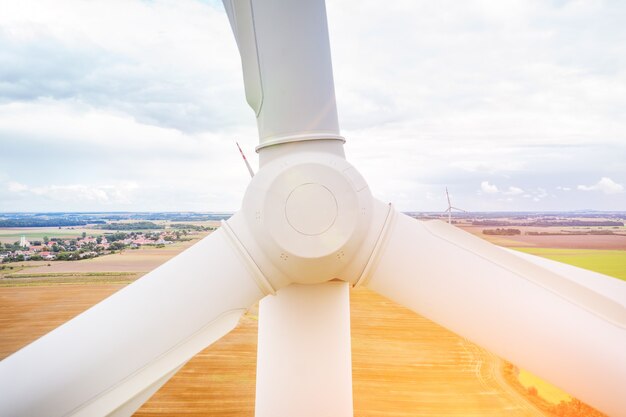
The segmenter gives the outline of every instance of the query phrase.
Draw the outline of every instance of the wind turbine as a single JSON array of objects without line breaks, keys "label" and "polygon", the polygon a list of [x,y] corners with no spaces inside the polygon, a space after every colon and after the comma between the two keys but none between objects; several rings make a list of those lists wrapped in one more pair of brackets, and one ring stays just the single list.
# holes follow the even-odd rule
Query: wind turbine
[{"label": "wind turbine", "polygon": [[419,313],[557,385],[608,414],[624,416],[626,376],[626,285],[615,279],[560,264],[511,253],[440,221],[418,221],[373,198],[365,180],[345,158],[337,118],[324,0],[225,0],[225,6],[241,56],[247,101],[254,110],[258,123],[260,168],[248,186],[241,210],[211,235],[124,289],[0,362],[0,416],[129,416],[195,354],[233,329],[244,311],[260,299],[256,416],[351,416],[352,404],[348,289],[363,285]]},{"label": "wind turbine", "polygon": [[444,211],[444,213],[448,212],[448,224],[451,224],[451,216],[452,210],[456,210],[462,212],[466,212],[465,210],[454,207],[451,204],[450,198],[447,187],[446,188],[446,195],[448,204],[448,208]]},{"label": "wind turbine", "polygon": [[241,155],[249,173],[252,179],[254,176],[254,172],[251,167],[247,159],[238,142],[236,142],[237,147]]}]

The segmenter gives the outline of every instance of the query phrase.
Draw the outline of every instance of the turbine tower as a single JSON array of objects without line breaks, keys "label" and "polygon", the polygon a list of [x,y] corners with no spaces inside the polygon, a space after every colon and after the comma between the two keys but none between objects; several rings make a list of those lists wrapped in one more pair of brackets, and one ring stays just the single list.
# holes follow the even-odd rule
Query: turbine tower
[{"label": "turbine tower", "polygon": [[465,210],[454,207],[451,204],[450,198],[447,187],[446,188],[446,195],[448,204],[448,208],[444,211],[444,213],[448,212],[448,224],[451,224],[451,218],[452,210],[456,210],[462,212],[466,212]]},{"label": "turbine tower", "polygon": [[90,309],[0,362],[0,416],[129,416],[194,355],[232,330],[245,310],[260,300],[256,416],[352,416],[349,297],[349,288],[362,285],[438,323],[551,382],[610,415],[622,415],[626,409],[626,284],[618,280],[575,268],[509,252],[440,221],[418,221],[373,198],[365,179],[345,158],[337,116],[324,0],[223,0],[241,56],[247,102],[258,120],[260,168],[246,190],[241,210],[205,239]]}]

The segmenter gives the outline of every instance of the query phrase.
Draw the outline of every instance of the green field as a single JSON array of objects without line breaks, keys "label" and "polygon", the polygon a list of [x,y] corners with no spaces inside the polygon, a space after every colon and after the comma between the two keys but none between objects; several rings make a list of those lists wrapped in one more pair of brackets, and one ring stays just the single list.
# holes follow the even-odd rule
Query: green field
[{"label": "green field", "polygon": [[[28,241],[43,240],[44,235],[50,238],[65,238],[67,239],[79,237],[84,232],[89,236],[96,236],[118,232],[134,232],[138,233],[161,232],[168,230],[176,230],[167,227],[176,224],[180,224],[181,222],[173,222],[155,221],[154,223],[161,225],[166,226],[166,229],[123,229],[119,230],[99,229],[77,226],[64,227],[60,229],[57,227],[30,227],[8,228],[0,228],[0,243],[13,243],[20,240],[21,236],[25,236]],[[218,227],[220,222],[212,221],[198,221],[196,222],[182,222],[184,224],[189,224],[197,226],[212,227]],[[124,223],[123,220],[118,223]]]},{"label": "green field", "polygon": [[75,238],[80,236],[84,232],[89,236],[93,236],[102,235],[106,232],[110,232],[110,231],[91,229],[77,227],[73,229],[65,228],[60,229],[56,227],[43,227],[39,228],[0,228],[0,242],[5,243],[13,243],[20,240],[21,236],[25,236],[28,241],[43,240],[44,235],[50,238]]},{"label": "green field", "polygon": [[607,250],[548,248],[513,248],[519,251],[561,262],[621,279],[626,281],[626,251],[616,250]]}]

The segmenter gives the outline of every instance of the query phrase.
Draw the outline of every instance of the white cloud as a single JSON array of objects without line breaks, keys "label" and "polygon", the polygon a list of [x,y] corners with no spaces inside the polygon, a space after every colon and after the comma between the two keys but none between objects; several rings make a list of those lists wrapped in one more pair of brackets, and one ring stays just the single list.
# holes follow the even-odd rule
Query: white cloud
[{"label": "white cloud", "polygon": [[571,187],[559,186],[557,186],[556,189],[558,190],[568,192],[566,191],[571,191]]},{"label": "white cloud", "polygon": [[547,190],[545,188],[539,187],[538,187],[535,193],[536,197],[540,199],[544,198],[548,196]]},{"label": "white cloud", "polygon": [[127,204],[131,203],[131,196],[134,190],[138,188],[137,184],[130,182],[121,183],[113,185],[101,185],[93,186],[81,184],[57,185],[50,185],[38,187],[30,187],[26,185],[14,182],[10,182],[8,188],[10,192],[25,194],[30,194],[34,196],[42,197],[60,202],[71,203],[94,202],[107,205],[112,204]]},{"label": "white cloud", "polygon": [[27,101],[45,98],[56,100],[76,100],[90,105],[125,113],[144,123],[175,128],[182,131],[195,132],[239,124],[246,106],[239,101],[243,90],[240,75],[240,65],[232,34],[221,8],[190,0],[148,2],[132,0],[121,2],[67,0],[56,2],[54,7],[47,7],[36,1],[26,0],[5,5],[0,20],[0,78],[0,101],[12,100]]},{"label": "white cloud", "polygon": [[25,191],[29,188],[25,185],[17,182],[12,181],[8,183],[7,189],[11,192],[15,192],[19,193],[20,192]]},{"label": "white cloud", "polygon": [[518,187],[512,186],[510,186],[507,191],[504,192],[505,195],[519,195],[524,193],[524,190]]},{"label": "white cloud", "polygon": [[583,191],[600,191],[606,194],[618,194],[624,192],[624,186],[620,184],[615,182],[610,178],[606,177],[602,177],[596,184],[588,186],[584,185],[578,185],[577,189]]},{"label": "white cloud", "polygon": [[498,189],[496,185],[493,185],[491,184],[487,181],[482,181],[481,184],[481,190],[485,193],[489,194],[493,194],[498,193],[499,190]]}]

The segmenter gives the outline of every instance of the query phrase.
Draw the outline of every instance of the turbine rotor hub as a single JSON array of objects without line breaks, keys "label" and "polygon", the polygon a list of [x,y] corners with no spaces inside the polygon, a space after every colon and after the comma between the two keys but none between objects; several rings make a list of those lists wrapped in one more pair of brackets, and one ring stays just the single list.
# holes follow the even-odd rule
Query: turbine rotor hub
[{"label": "turbine rotor hub", "polygon": [[270,281],[277,281],[275,288],[293,282],[310,284],[324,282],[334,279],[353,280],[355,273],[351,266],[368,232],[372,213],[372,196],[363,178],[345,159],[337,155],[321,152],[300,152],[276,158],[266,164],[253,179],[246,192],[241,213],[248,227],[248,236],[240,236],[240,230],[245,234],[242,228],[237,228],[237,221],[232,222],[233,228],[257,266]]},{"label": "turbine rotor hub", "polygon": [[287,221],[292,228],[303,235],[312,236],[317,236],[322,234],[328,230],[334,223],[337,218],[338,210],[337,200],[332,192],[328,188],[323,185],[314,183],[307,183],[298,186],[290,193],[285,205],[285,214]]}]

